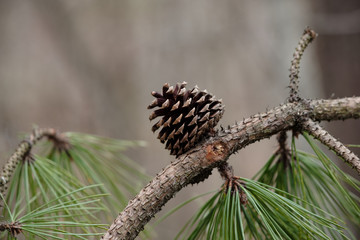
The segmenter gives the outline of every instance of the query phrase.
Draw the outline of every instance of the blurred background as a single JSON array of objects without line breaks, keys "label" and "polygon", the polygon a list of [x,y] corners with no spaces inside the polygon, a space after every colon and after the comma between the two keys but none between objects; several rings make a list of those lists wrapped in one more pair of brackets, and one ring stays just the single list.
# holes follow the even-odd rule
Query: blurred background
[{"label": "blurred background", "polygon": [[[307,50],[301,63],[300,95],[309,98],[331,98],[360,95],[360,0],[348,0],[289,1],[281,0],[267,1],[251,0],[186,0],[180,1],[158,0],[149,1],[131,0],[26,0],[0,0],[0,154],[2,162],[6,161],[20,140],[19,134],[30,132],[33,126],[53,127],[61,131],[74,131],[96,134],[120,139],[145,140],[148,144],[146,148],[139,148],[128,152],[129,156],[144,167],[149,175],[153,176],[174,159],[150,130],[152,125],[148,118],[150,111],[145,108],[153,99],[149,92],[160,89],[165,82],[173,84],[187,80],[189,89],[196,85],[223,99],[226,109],[220,124],[226,126],[251,115],[276,106],[287,99],[288,71],[292,54],[305,27],[310,26],[320,35]],[[236,175],[250,178],[260,168],[276,148],[276,139],[272,138],[250,146],[230,158]],[[198,203],[194,203],[172,216],[156,228],[158,235],[154,239],[172,239],[197,208]],[[196,186],[190,186],[178,193],[157,217],[183,201],[199,194],[218,188],[222,181],[215,170],[209,180]],[[360,121],[348,120],[343,122],[325,124],[331,133],[345,143],[360,143]]]}]

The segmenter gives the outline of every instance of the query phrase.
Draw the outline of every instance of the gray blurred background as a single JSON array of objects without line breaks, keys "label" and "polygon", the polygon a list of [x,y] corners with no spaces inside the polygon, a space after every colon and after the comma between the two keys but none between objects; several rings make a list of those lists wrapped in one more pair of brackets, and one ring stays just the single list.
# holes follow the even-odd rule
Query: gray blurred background
[{"label": "gray blurred background", "polygon": [[[338,1],[334,0],[300,1],[276,0],[269,1],[249,0],[154,0],[150,1],[125,0],[0,0],[0,154],[4,162],[19,142],[19,133],[30,132],[34,124],[43,127],[53,127],[63,131],[77,131],[101,135],[119,139],[146,140],[148,147],[129,151],[128,155],[143,166],[152,177],[173,159],[150,130],[152,125],[147,118],[151,112],[145,108],[152,101],[151,90],[160,90],[165,81],[171,84],[187,80],[189,89],[196,85],[223,99],[226,109],[221,125],[226,126],[252,114],[262,112],[283,102],[288,95],[288,71],[293,51],[305,27],[310,26],[319,33],[319,37],[307,50],[301,64],[301,96],[311,98],[326,98],[359,95],[360,67],[360,0]],[[275,150],[276,142],[273,138],[250,146],[231,157],[230,161],[237,175],[251,177]],[[158,234],[154,239],[172,239],[199,204],[193,203],[156,227]],[[219,187],[221,183],[219,175],[215,170],[209,180],[196,186],[190,186],[178,193],[157,216],[161,215],[184,200]],[[359,121],[350,121],[327,124],[329,131],[346,143],[359,143]]]}]

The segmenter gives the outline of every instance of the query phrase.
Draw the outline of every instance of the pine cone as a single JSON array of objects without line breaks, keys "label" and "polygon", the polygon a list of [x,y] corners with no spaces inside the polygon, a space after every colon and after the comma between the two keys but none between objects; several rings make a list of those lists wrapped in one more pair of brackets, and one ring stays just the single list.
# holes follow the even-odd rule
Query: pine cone
[{"label": "pine cone", "polygon": [[148,106],[148,110],[159,106],[159,108],[150,114],[149,119],[152,120],[158,117],[162,117],[156,124],[152,126],[152,131],[154,132],[162,127],[158,135],[158,139],[163,143],[166,143],[166,149],[170,150],[172,155],[178,156],[184,153],[190,149],[212,130],[217,124],[224,112],[224,107],[221,100],[217,100],[205,90],[201,92],[196,85],[192,90],[188,90],[184,87],[188,84],[184,81],[181,85],[177,84],[175,86],[171,86],[167,83],[165,83],[162,90],[162,94],[154,91],[151,93],[156,99]]}]

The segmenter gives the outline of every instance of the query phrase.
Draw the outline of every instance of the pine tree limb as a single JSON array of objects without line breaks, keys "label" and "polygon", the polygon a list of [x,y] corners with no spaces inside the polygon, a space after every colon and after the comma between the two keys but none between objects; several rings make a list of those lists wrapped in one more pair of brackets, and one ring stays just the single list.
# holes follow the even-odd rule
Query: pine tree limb
[{"label": "pine tree limb", "polygon": [[353,118],[351,119],[356,119],[360,117],[360,110],[359,106],[360,102],[360,97],[350,97],[348,98],[343,98],[332,100],[315,100],[309,101],[309,108],[313,110],[310,117],[316,121],[324,121],[343,120]]},{"label": "pine tree limb", "polygon": [[274,108],[264,113],[254,115],[238,123],[226,130],[220,131],[214,136],[198,144],[195,148],[180,156],[177,160],[166,167],[147,185],[137,195],[118,216],[102,238],[104,240],[134,239],[147,223],[162,207],[168,201],[179,191],[190,183],[199,175],[225,163],[230,155],[252,143],[271,136],[279,132],[291,129],[298,125],[304,119],[310,118],[314,120],[334,120],[360,117],[360,97],[354,97],[331,100],[309,100],[292,103],[288,103]]},{"label": "pine tree limb", "polygon": [[310,119],[307,119],[302,125],[304,130],[317,139],[326,146],[333,151],[347,163],[358,172],[359,176],[360,174],[360,160],[358,156],[357,156],[343,144],[331,135],[325,130],[317,123]]}]

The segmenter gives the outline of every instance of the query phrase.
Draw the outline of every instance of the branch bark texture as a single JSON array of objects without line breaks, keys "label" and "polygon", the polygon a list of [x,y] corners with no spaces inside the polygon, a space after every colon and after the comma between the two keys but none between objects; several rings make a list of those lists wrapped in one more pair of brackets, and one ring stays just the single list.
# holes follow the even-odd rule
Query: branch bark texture
[{"label": "branch bark texture", "polygon": [[305,50],[310,43],[315,39],[317,35],[314,30],[313,30],[308,27],[307,27],[304,32],[302,37],[301,37],[293,55],[293,59],[291,62],[290,73],[289,78],[290,76],[290,85],[289,83],[290,93],[289,102],[293,102],[301,100],[300,99],[298,92],[298,88],[300,63],[301,58]]},{"label": "branch bark texture", "polygon": [[190,183],[195,183],[205,179],[210,173],[212,169],[225,163],[230,155],[252,143],[271,136],[279,132],[291,129],[303,123],[305,119],[311,119],[314,121],[347,119],[360,117],[360,97],[354,97],[352,98],[346,98],[330,100],[304,100],[296,102],[284,104],[274,108],[264,113],[254,115],[240,122],[225,130],[220,131],[214,136],[198,144],[198,146],[181,156],[174,162],[163,169],[150,183],[146,185],[134,199],[129,202],[127,206],[118,216],[102,238],[104,240],[134,239],[147,223],[161,208],[170,199],[179,191]]},{"label": "branch bark texture", "polygon": [[339,156],[347,163],[358,172],[359,176],[360,174],[360,160],[358,156],[357,156],[349,149],[343,144],[331,135],[318,124],[310,119],[309,119],[303,123],[303,128],[307,131],[326,146],[327,146],[332,150]]}]

